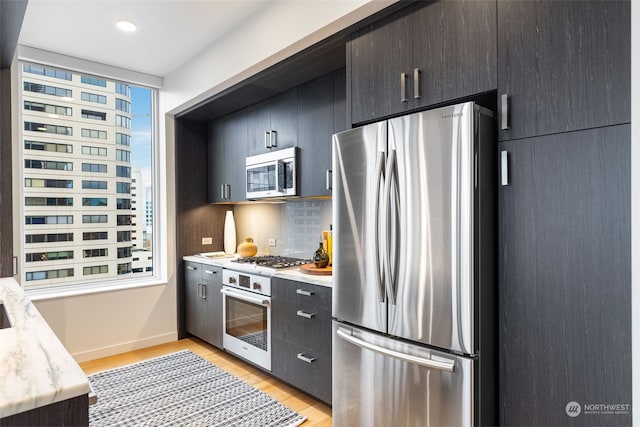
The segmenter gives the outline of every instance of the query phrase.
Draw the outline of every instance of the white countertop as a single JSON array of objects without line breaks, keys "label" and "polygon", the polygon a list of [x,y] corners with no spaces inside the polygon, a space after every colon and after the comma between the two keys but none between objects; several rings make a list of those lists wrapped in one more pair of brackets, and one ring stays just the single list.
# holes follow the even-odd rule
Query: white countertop
[{"label": "white countertop", "polygon": [[286,279],[313,284],[323,286],[332,287],[332,276],[323,276],[306,274],[298,268],[291,268],[276,270],[259,267],[251,264],[237,263],[231,261],[236,257],[220,258],[209,258],[197,255],[183,257],[183,260],[188,261],[216,266],[233,270],[264,275],[266,276]]},{"label": "white countertop", "polygon": [[45,321],[17,282],[12,278],[0,278],[0,301],[4,306],[12,326],[0,330],[0,418],[79,396],[88,393],[89,389],[88,379],[78,364],[68,352]]}]

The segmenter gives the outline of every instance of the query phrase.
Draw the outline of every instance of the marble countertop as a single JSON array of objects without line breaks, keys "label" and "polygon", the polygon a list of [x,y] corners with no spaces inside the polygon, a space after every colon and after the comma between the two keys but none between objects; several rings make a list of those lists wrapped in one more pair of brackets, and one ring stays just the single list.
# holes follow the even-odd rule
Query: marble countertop
[{"label": "marble countertop", "polygon": [[0,418],[86,394],[89,390],[88,379],[78,364],[65,348],[29,299],[20,285],[12,278],[0,278],[0,301],[4,306],[12,327],[0,329],[0,404]]},{"label": "marble countertop", "polygon": [[306,274],[298,268],[290,268],[273,271],[272,269],[266,269],[247,264],[236,263],[232,262],[233,257],[223,258],[215,258],[213,259],[198,255],[183,257],[183,260],[216,266],[233,270],[264,275],[266,276],[286,279],[313,284],[323,286],[332,287],[332,276],[323,276]]}]

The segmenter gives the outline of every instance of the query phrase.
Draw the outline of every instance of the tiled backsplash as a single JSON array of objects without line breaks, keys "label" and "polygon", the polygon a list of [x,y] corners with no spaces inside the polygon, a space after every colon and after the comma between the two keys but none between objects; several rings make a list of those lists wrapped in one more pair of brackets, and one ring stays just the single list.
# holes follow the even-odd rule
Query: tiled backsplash
[{"label": "tiled backsplash", "polygon": [[[234,206],[238,243],[242,242],[247,237],[252,237],[258,248],[258,255],[287,255],[305,258],[311,258],[322,238],[322,230],[328,230],[332,220],[332,200],[323,200],[311,199],[309,200],[293,200],[282,203],[267,203],[243,204]],[[268,244],[269,239],[276,239],[276,246],[271,248]]]}]

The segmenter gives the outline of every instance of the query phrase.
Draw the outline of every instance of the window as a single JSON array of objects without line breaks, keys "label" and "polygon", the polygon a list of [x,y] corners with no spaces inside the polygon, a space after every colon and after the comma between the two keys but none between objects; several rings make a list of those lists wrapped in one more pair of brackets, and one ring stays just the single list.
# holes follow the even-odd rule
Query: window
[{"label": "window", "polygon": [[65,98],[72,99],[72,89],[66,89],[54,86],[45,85],[31,82],[24,82],[24,91],[37,93],[55,96]]},{"label": "window", "polygon": [[69,162],[49,161],[33,159],[25,159],[25,168],[40,169],[46,169],[68,171],[73,171],[73,164]]},{"label": "window", "polygon": [[82,164],[82,171],[84,172],[103,173],[107,173],[107,165],[105,164],[83,163]]},{"label": "window", "polygon": [[[24,236],[15,243],[21,245],[20,270],[26,289],[47,289],[47,293],[72,285],[76,289],[108,286],[112,283],[132,283],[153,275],[157,268],[150,268],[154,246],[154,180],[159,179],[154,172],[155,156],[165,153],[154,146],[156,111],[154,90],[103,77],[90,65],[85,74],[58,67],[20,63],[21,105],[17,112],[22,125],[17,130],[25,149],[13,151],[19,154],[16,169],[23,182],[15,196],[15,203],[23,206],[15,212],[23,212],[20,220]],[[141,216],[134,223],[133,216],[135,206],[149,208],[149,217]],[[41,268],[58,262],[59,268]],[[51,280],[68,273],[65,280]],[[69,272],[56,272],[63,265]],[[134,251],[139,261],[131,261]],[[160,80],[150,79],[155,86]]]},{"label": "window", "polygon": [[130,162],[130,152],[125,150],[116,149],[116,159],[117,161]]},{"label": "window", "polygon": [[105,131],[90,129],[83,128],[82,130],[81,128],[81,135],[82,137],[98,139],[107,139],[107,132]]},{"label": "window", "polygon": [[70,189],[73,188],[73,180],[40,179],[32,178],[25,178],[25,187],[42,188],[66,188]]},{"label": "window", "polygon": [[41,280],[62,278],[69,277],[73,277],[74,273],[73,268],[67,268],[69,269],[50,270],[46,271],[42,271],[26,272],[26,280],[28,281]]},{"label": "window", "polygon": [[107,100],[106,96],[102,95],[85,92],[81,92],[81,97],[82,101],[90,102],[95,103],[106,104]]},{"label": "window", "polygon": [[81,82],[87,84],[89,84],[97,86],[106,87],[106,80],[88,76],[81,76]]},{"label": "window", "polygon": [[29,122],[24,122],[24,130],[27,131],[41,132],[46,133],[71,136],[73,135],[73,131],[71,127],[61,126],[56,125],[39,123]]},{"label": "window", "polygon": [[107,223],[108,221],[108,215],[83,215],[82,217],[83,223],[87,224],[88,223]]},{"label": "window", "polygon": [[82,188],[85,189],[95,189],[106,190],[107,188],[107,182],[105,181],[99,181],[83,180],[82,183]]},{"label": "window", "polygon": [[72,116],[72,108],[60,106],[49,104],[44,104],[39,102],[25,101],[24,104],[24,109],[27,110],[42,112],[57,115]]},{"label": "window", "polygon": [[38,225],[61,224],[73,224],[73,216],[69,215],[55,216],[57,215],[51,215],[47,216],[25,216],[25,225]]},{"label": "window", "polygon": [[45,151],[65,153],[73,153],[73,145],[69,144],[52,143],[33,141],[25,140],[24,145],[25,150],[32,150]]},{"label": "window", "polygon": [[82,109],[81,112],[81,117],[89,119],[106,121],[106,113],[104,112],[100,112]]}]

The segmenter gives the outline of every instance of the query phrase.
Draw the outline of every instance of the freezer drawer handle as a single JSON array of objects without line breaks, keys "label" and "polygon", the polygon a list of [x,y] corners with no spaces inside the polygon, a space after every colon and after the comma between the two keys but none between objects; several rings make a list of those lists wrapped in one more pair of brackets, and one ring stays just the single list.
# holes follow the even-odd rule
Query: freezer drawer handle
[{"label": "freezer drawer handle", "polygon": [[429,368],[450,372],[454,372],[454,361],[445,362],[443,361],[437,361],[420,357],[413,356],[382,347],[365,341],[359,338],[353,336],[341,329],[337,329],[337,335],[341,338],[357,346],[363,348],[403,361],[413,364],[417,364]]},{"label": "freezer drawer handle", "polygon": [[313,313],[309,313],[305,312],[302,310],[298,310],[296,314],[297,314],[297,316],[303,317],[309,319],[313,318],[316,315]]},{"label": "freezer drawer handle", "polygon": [[302,289],[297,289],[296,292],[298,294],[306,296],[311,296],[315,293],[313,292]]},{"label": "freezer drawer handle", "polygon": [[314,362],[317,359],[314,357],[310,357],[303,354],[305,353],[298,353],[296,357],[298,358],[298,359],[310,364]]}]

